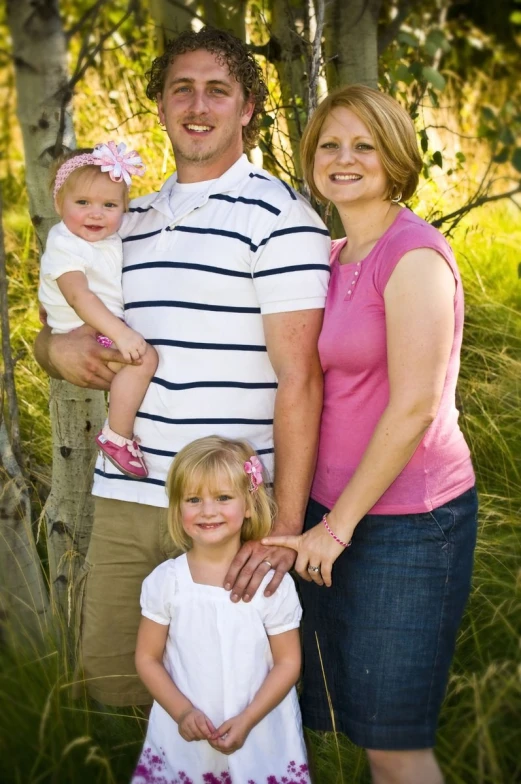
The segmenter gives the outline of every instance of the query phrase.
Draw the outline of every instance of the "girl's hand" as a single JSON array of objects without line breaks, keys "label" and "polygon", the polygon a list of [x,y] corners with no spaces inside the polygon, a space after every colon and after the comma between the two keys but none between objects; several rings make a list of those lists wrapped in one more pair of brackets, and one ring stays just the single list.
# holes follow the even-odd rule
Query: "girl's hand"
[{"label": "girl's hand", "polygon": [[[329,588],[332,584],[332,568],[335,561],[344,551],[344,547],[338,544],[328,532],[321,522],[300,536],[276,536],[262,539],[262,544],[269,546],[281,546],[295,550],[297,554],[295,568],[299,575],[307,581],[313,581],[319,585],[325,585]],[[318,567],[318,571],[310,568],[311,567]]]},{"label": "girl's hand", "polygon": [[189,741],[210,739],[216,731],[214,726],[208,717],[201,711],[195,708],[190,708],[181,715],[178,721],[178,727],[179,733],[184,740]]},{"label": "girl's hand", "polygon": [[144,338],[137,332],[127,327],[126,327],[121,336],[115,341],[118,349],[125,359],[127,361],[137,360],[144,355],[147,349],[147,344]]},{"label": "girl's hand", "polygon": [[209,740],[210,745],[215,749],[226,755],[230,755],[243,746],[252,728],[242,713],[236,716],[222,723],[220,727],[215,730]]}]

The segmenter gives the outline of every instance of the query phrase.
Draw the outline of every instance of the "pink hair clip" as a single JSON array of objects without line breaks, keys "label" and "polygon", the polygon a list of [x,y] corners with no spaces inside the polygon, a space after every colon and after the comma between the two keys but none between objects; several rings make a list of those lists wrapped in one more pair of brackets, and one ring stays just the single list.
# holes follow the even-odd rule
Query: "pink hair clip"
[{"label": "pink hair clip", "polygon": [[250,484],[249,488],[250,492],[255,492],[263,482],[262,465],[258,457],[256,456],[251,456],[244,464],[244,469],[250,478]]}]

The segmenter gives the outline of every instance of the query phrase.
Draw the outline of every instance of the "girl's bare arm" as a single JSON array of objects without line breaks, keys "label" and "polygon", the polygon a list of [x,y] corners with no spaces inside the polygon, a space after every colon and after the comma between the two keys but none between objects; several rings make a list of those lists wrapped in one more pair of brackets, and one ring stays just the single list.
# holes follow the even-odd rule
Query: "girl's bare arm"
[{"label": "girl's bare arm", "polygon": [[180,734],[188,741],[209,738],[215,729],[213,725],[203,712],[196,708],[191,702],[178,688],[165,668],[163,662],[163,656],[168,633],[168,626],[157,623],[142,616],[138,632],[135,661],[138,674],[152,696],[169,714],[178,725]]}]

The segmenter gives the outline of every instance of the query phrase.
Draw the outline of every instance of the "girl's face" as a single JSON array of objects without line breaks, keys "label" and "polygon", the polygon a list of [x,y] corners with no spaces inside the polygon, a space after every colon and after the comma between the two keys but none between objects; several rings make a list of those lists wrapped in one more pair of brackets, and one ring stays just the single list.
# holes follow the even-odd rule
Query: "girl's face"
[{"label": "girl's face", "polygon": [[121,224],[123,214],[125,210],[126,190],[126,184],[113,182],[107,174],[101,172],[78,177],[69,187],[64,183],[65,191],[60,203],[55,204],[58,213],[69,230],[75,235],[89,242],[94,242],[102,240],[117,232]]},{"label": "girl's face", "polygon": [[351,110],[344,107],[335,107],[324,122],[320,134],[315,155],[313,173],[316,186],[325,199],[332,202],[336,206],[357,203],[385,200],[388,188],[387,177],[370,131],[363,121]]},{"label": "girl's face", "polygon": [[196,491],[188,486],[181,502],[181,516],[183,527],[186,533],[192,540],[195,545],[211,546],[220,545],[233,541],[239,544],[241,531],[244,519],[251,516],[247,503],[246,498],[233,487],[228,477],[224,475],[218,478],[215,488],[204,485]]}]

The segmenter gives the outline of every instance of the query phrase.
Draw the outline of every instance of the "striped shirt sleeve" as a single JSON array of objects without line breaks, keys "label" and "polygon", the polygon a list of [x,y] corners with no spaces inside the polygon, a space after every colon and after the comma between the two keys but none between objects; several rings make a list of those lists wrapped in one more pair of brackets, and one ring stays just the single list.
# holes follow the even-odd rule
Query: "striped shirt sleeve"
[{"label": "striped shirt sleeve", "polygon": [[329,262],[330,240],[328,231],[318,216],[306,201],[299,197],[291,201],[272,224],[268,233],[260,240],[253,256],[252,275],[256,292],[262,315],[299,310],[304,310],[324,307],[329,277]]}]

